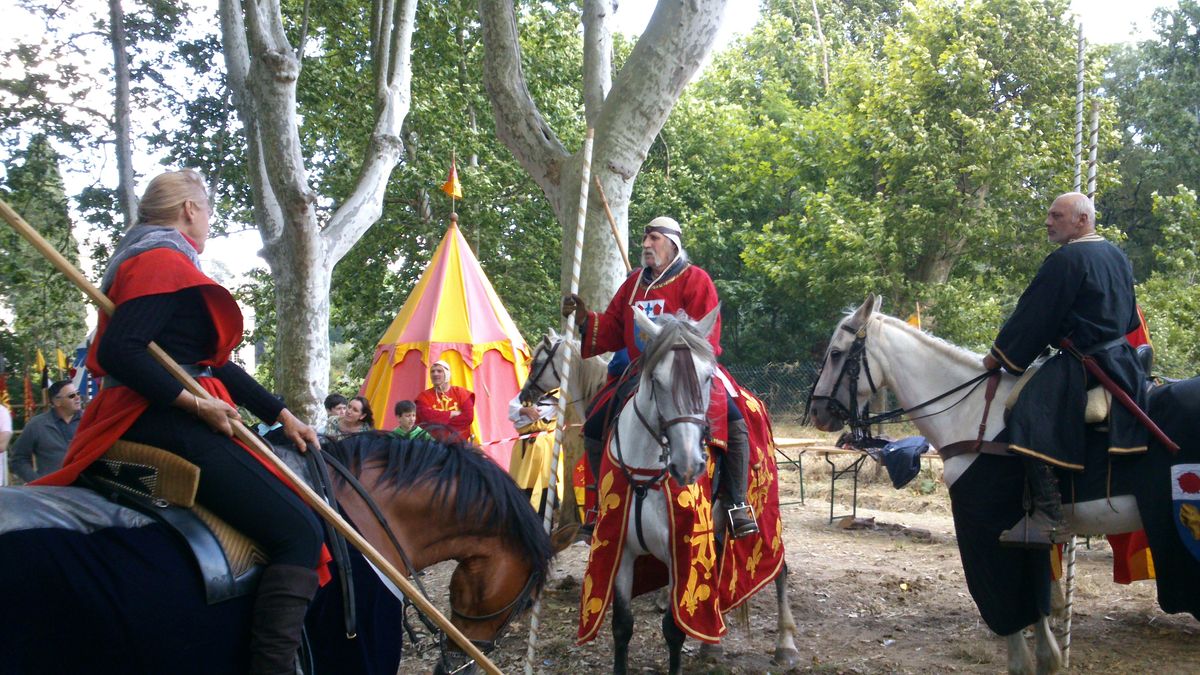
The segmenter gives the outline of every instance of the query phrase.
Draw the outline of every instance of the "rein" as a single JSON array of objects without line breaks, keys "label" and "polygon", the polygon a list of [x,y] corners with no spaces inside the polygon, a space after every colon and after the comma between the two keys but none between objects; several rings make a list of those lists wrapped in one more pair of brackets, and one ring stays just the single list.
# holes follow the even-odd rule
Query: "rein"
[{"label": "rein", "polygon": [[[872,395],[879,391],[871,375],[866,352],[866,324],[857,329],[844,325],[838,327],[856,336],[846,356],[846,359],[828,395],[810,394],[809,405],[814,401],[826,401],[834,415],[843,420],[854,432],[869,437],[869,427],[876,424],[899,423],[905,415],[933,404],[967,388],[962,396],[947,407],[915,417],[908,417],[909,422],[943,413],[964,402],[985,379],[997,375],[996,371],[987,371],[931,398],[908,408],[900,407],[873,415],[858,405],[857,392],[860,372],[865,373]],[[849,409],[835,397],[843,379],[847,381],[850,404]],[[988,387],[987,403],[989,407],[1000,377],[996,377]],[[820,379],[819,371],[816,380]]]},{"label": "rein", "polygon": [[[686,414],[664,421],[659,414],[657,430],[650,422],[637,404],[636,389],[630,396],[626,405],[631,406],[638,420],[644,429],[660,448],[659,462],[662,466],[659,470],[650,469],[628,468],[622,454],[619,429],[619,417],[612,429],[612,437],[618,466],[627,482],[634,489],[635,527],[637,539],[643,549],[650,550],[645,541],[641,518],[644,501],[650,489],[662,482],[668,473],[668,464],[670,457],[670,445],[665,435],[668,428],[678,424],[695,424],[701,427],[706,441],[709,435],[706,414],[702,401],[692,401],[692,407],[701,409],[700,414]],[[672,346],[672,352],[691,352],[683,343]],[[650,398],[653,403],[655,394],[654,381],[650,379]],[[650,476],[645,480],[637,480],[636,474]]]},{"label": "rein", "polygon": [[[356,493],[368,507],[387,537],[390,543],[397,552],[411,579],[425,598],[429,599],[429,593],[420,580],[418,572],[391,527],[378,504],[354,474],[343,464],[332,456],[322,457]],[[513,600],[497,611],[481,616],[474,616],[463,613],[451,605],[450,610],[452,614],[464,620],[477,622],[492,620],[508,612],[506,619],[496,631],[497,636],[501,635],[516,617],[516,611],[523,602],[527,601],[538,579],[537,573],[531,573],[522,589]],[[440,661],[449,665],[446,648],[446,634],[438,630]],[[494,650],[496,641],[471,640],[485,655]],[[418,616],[427,629],[432,632],[437,630],[428,618],[418,611]],[[452,672],[456,672],[475,662],[469,658],[466,663]],[[327,454],[322,450],[321,455]],[[317,460],[319,464],[324,462]]]}]

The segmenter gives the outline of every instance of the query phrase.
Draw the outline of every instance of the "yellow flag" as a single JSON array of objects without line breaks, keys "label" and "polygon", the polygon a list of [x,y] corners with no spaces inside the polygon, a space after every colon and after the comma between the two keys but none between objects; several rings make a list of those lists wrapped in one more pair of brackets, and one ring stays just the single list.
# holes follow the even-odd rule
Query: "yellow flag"
[{"label": "yellow flag", "polygon": [[42,352],[39,347],[36,351],[35,362],[34,364],[37,372],[41,372],[45,369],[47,364]]},{"label": "yellow flag", "polygon": [[462,192],[461,185],[458,178],[455,163],[453,160],[451,168],[447,181],[441,186],[441,190],[453,199],[462,199]]},{"label": "yellow flag", "polygon": [[67,360],[65,355],[61,348],[56,348],[56,356],[58,368],[65,373],[68,368]]},{"label": "yellow flag", "polygon": [[921,308],[919,302],[916,305],[916,311],[906,319],[906,323],[922,330]]}]

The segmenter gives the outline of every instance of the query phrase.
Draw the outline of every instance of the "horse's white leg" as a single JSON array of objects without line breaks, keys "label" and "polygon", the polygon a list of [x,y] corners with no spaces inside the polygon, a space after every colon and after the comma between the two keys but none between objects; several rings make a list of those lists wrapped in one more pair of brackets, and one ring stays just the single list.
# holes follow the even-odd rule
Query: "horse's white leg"
[{"label": "horse's white leg", "polygon": [[619,567],[614,584],[612,627],[614,642],[614,657],[613,672],[617,675],[625,675],[627,671],[628,647],[632,636],[634,621],[630,603],[631,599],[634,556],[630,554],[628,545],[619,563]]},{"label": "horse's white leg", "polygon": [[1050,675],[1059,671],[1062,664],[1062,657],[1055,637],[1051,629],[1048,617],[1042,617],[1034,626],[1036,649],[1037,667],[1036,671],[1038,675]]},{"label": "horse's white leg", "polygon": [[777,639],[773,662],[786,670],[790,670],[799,663],[799,654],[795,644],[794,639],[797,629],[790,607],[787,590],[788,569],[786,563],[775,581],[775,585],[777,604]]},{"label": "horse's white leg", "polygon": [[1034,662],[1033,657],[1024,638],[1022,629],[1004,637],[1007,645],[1008,665],[1008,674],[1013,675],[1034,675]]}]

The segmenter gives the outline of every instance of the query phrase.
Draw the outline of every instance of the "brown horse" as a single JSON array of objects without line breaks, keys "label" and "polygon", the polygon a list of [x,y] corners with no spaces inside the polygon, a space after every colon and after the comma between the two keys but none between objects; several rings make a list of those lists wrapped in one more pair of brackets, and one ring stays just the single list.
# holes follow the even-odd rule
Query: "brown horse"
[{"label": "brown horse", "polygon": [[[248,663],[250,594],[209,604],[193,555],[171,530],[139,512],[109,503],[83,488],[0,488],[0,595],[23,610],[0,615],[0,672],[200,673],[245,671]],[[551,555],[549,542],[525,497],[504,472],[474,447],[404,440],[371,431],[325,446],[330,467],[345,466],[345,474],[335,471],[330,491],[357,528],[394,566],[408,574],[444,560],[458,560],[449,588],[452,623],[487,652],[511,620],[520,615],[542,589]],[[337,580],[320,589],[306,621],[316,673],[395,673],[400,661],[400,602],[359,554],[352,551],[341,567],[354,570],[354,603],[347,603]],[[438,671],[453,672],[468,659],[447,643]],[[356,604],[358,635],[347,639],[342,609]],[[312,478],[302,455],[281,449],[280,453],[303,477]],[[366,498],[377,506],[378,519]]]}]

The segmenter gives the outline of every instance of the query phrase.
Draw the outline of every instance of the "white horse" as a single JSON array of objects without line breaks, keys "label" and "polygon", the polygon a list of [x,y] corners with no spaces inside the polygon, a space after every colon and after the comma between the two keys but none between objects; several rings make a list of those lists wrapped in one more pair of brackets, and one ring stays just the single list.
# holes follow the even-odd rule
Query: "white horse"
[{"label": "white horse", "polygon": [[530,363],[529,375],[521,392],[523,400],[538,401],[545,393],[561,388],[561,374],[568,359],[572,359],[568,385],[563,388],[570,399],[567,407],[567,424],[580,424],[586,419],[586,405],[600,390],[606,382],[608,365],[611,357],[606,355],[587,359],[576,358],[581,354],[580,340],[574,339],[568,341],[551,328],[534,349]]},{"label": "white horse", "polygon": [[[826,432],[842,429],[845,415],[859,401],[865,402],[876,389],[890,388],[903,408],[911,409],[985,373],[979,355],[931,336],[898,319],[879,313],[880,299],[871,295],[858,309],[840,322],[831,339],[812,398],[811,414],[815,425]],[[976,440],[985,409],[985,387],[981,385],[912,411],[913,422],[935,447],[944,448],[954,442]],[[1115,495],[1110,499],[1079,502],[1065,509],[1071,530],[1077,534],[1096,535],[1126,533],[1142,528],[1137,503],[1132,495]],[[1061,667],[1061,655],[1045,613],[1033,623],[1036,640],[1036,673],[1053,673]],[[1004,428],[1004,403],[1018,378],[1003,373],[986,418],[986,439],[991,439]],[[1020,629],[1006,635],[1009,673],[1034,673],[1034,663]],[[971,452],[945,460],[944,479],[955,502],[954,486],[983,455]],[[1047,557],[1045,553],[1006,549],[997,547],[996,555]],[[1012,485],[1023,486],[1023,473],[1018,465]],[[987,461],[999,460],[1001,464],[1020,465],[1019,461],[992,456]],[[959,528],[960,551],[965,533]]]},{"label": "white horse", "polygon": [[[719,306],[698,322],[667,315],[656,323],[639,311],[632,313],[648,347],[643,354],[639,388],[617,417],[608,455],[636,477],[658,476],[657,483],[669,473],[681,485],[691,485],[706,468],[705,439],[706,413],[717,362],[707,338],[719,314]],[[630,606],[635,558],[649,553],[670,567],[671,551],[664,491],[648,489],[640,510],[629,509],[626,539],[614,586],[612,629],[615,641],[614,673],[625,673],[634,620]],[[532,394],[555,389],[564,359],[579,353],[577,341],[568,345],[552,331],[534,351],[528,388]],[[775,661],[790,669],[800,658],[793,639],[796,629],[787,597],[786,569],[775,578],[778,624]],[[569,394],[581,408],[600,388],[606,368],[588,365],[596,359],[587,359],[581,369],[572,364]],[[661,625],[669,648],[671,673],[679,673],[685,635],[675,624],[668,606]],[[574,383],[576,371],[582,374],[578,386]],[[705,654],[720,653],[706,648]],[[672,597],[670,585],[666,597]]]}]

